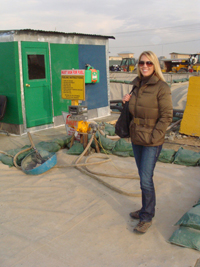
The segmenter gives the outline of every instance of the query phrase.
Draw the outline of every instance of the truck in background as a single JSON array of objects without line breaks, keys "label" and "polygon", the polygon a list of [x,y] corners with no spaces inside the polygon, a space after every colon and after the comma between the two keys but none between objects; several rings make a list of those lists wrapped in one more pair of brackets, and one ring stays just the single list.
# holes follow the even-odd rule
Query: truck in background
[{"label": "truck in background", "polygon": [[[110,64],[109,68],[111,72],[112,71],[116,71],[133,72],[134,70],[136,65],[136,61],[135,58],[123,58],[120,63],[119,61],[118,64]],[[112,60],[110,63],[117,63]]]},{"label": "truck in background", "polygon": [[190,72],[200,72],[200,54],[191,54],[189,58],[187,59],[163,59],[164,64],[164,68],[161,70],[164,72],[183,73]]}]

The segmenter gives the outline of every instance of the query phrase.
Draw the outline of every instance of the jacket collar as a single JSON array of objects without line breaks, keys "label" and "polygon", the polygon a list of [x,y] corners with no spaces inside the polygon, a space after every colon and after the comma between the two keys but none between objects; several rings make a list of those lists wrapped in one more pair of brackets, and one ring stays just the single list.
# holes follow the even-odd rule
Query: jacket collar
[{"label": "jacket collar", "polygon": [[[159,80],[159,79],[156,75],[152,75],[146,84],[148,85],[149,84],[156,84]],[[137,76],[132,82],[133,85],[137,87],[140,87],[141,81],[141,79]]]}]

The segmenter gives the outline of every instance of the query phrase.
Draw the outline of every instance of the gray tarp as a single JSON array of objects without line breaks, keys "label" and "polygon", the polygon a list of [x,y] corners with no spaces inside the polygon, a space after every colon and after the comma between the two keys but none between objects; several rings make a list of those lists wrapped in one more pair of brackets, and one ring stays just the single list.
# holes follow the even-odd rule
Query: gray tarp
[{"label": "gray tarp", "polygon": [[[140,236],[133,233],[133,227],[137,224],[137,220],[129,219],[129,212],[141,208],[141,199],[137,197],[130,197],[119,194],[109,189],[102,184],[73,168],[54,168],[38,176],[29,176],[15,168],[10,168],[0,162],[0,210],[1,214],[0,241],[0,267],[64,267],[68,266],[79,267],[85,266],[90,267],[98,267],[107,266],[111,267],[132,266],[160,266],[165,267],[174,266],[178,267],[193,266],[199,257],[199,251],[179,247],[166,242],[175,229],[173,225],[199,198],[200,181],[199,176],[199,167],[187,167],[179,165],[158,162],[154,174],[157,201],[155,218],[152,225],[144,236]],[[0,136],[0,150],[10,150],[30,144],[27,136]],[[32,135],[35,144],[44,141],[51,141],[55,137],[66,134],[65,126],[41,131]],[[119,179],[105,177],[104,180],[116,186],[129,190],[139,190],[139,181],[135,179]],[[120,168],[136,173],[137,169],[134,158],[130,157],[123,158],[110,155],[113,164]],[[78,156],[67,155],[65,148],[57,151],[58,165],[67,165],[75,160]],[[111,163],[95,166],[93,170],[118,173]]]}]

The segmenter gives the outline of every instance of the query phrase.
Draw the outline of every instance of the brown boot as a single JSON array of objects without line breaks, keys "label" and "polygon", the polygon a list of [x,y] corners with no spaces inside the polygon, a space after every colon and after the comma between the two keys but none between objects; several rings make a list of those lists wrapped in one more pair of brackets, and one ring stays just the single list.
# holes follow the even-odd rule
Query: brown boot
[{"label": "brown boot", "polygon": [[140,221],[134,229],[135,232],[143,234],[146,233],[146,232],[151,225],[152,225],[152,221],[148,222],[144,221]]},{"label": "brown boot", "polygon": [[137,210],[137,211],[132,212],[129,214],[131,218],[135,219],[139,219],[139,214],[141,210]]}]

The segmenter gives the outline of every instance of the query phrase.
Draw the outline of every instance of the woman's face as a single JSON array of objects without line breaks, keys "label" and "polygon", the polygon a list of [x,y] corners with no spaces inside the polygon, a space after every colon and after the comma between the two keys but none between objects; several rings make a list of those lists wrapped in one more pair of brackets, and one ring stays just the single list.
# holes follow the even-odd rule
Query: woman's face
[{"label": "woman's face", "polygon": [[149,60],[147,56],[143,55],[142,56],[140,59],[139,63],[138,63],[141,74],[145,77],[150,76],[152,73],[153,75],[153,73],[155,69],[153,63]]}]

